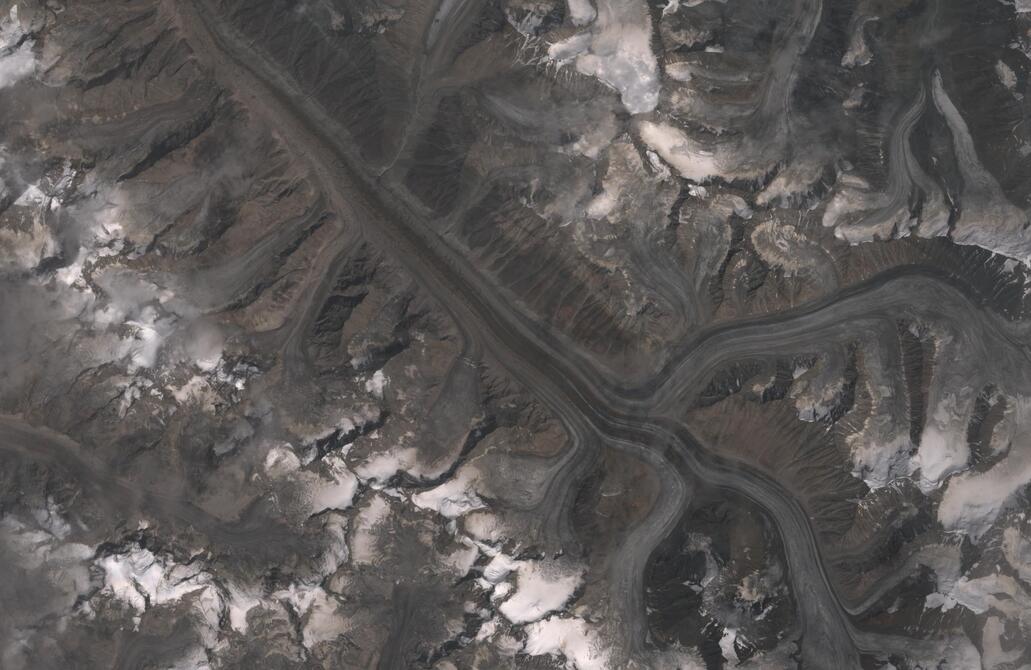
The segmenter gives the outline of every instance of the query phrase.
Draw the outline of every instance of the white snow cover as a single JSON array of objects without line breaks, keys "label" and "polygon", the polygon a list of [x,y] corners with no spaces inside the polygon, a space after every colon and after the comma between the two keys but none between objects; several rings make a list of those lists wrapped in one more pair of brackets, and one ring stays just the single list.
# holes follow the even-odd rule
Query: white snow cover
[{"label": "white snow cover", "polygon": [[358,479],[346,466],[342,458],[331,454],[322,460],[327,476],[316,476],[311,483],[310,489],[311,495],[311,513],[315,514],[330,509],[345,509],[350,507],[358,488]]},{"label": "white snow cover", "polygon": [[9,54],[0,58],[0,88],[5,88],[11,86],[34,72],[36,63],[32,48],[31,42],[25,42]]},{"label": "white snow cover", "polygon": [[66,605],[70,607],[78,596],[84,594],[89,590],[90,582],[87,562],[94,552],[91,548],[83,544],[64,541],[70,529],[60,517],[40,513],[35,527],[10,516],[0,519],[0,536],[3,542],[14,553],[15,565],[5,566],[18,572],[40,570],[48,573],[52,583],[65,594]]},{"label": "white snow cover", "polygon": [[1017,528],[1007,528],[1003,534],[1003,551],[1006,559],[1024,581],[1031,582],[1031,541],[1024,537]]},{"label": "white snow cover", "polygon": [[[39,210],[46,205],[31,205],[34,210],[31,220],[31,225],[24,229],[8,226],[0,227],[0,271],[11,271],[18,272],[35,268],[42,258],[56,254],[59,250],[59,243]],[[27,194],[34,189],[38,192],[38,188],[31,187],[13,203],[17,206],[23,205]],[[5,184],[0,179],[0,196],[6,196],[8,192]],[[2,156],[0,156],[0,166],[4,163]]]},{"label": "white snow cover", "polygon": [[46,201],[47,197],[42,191],[36,183],[28,186],[14,202],[15,206],[27,207],[38,206],[42,204]]},{"label": "white snow cover", "polygon": [[778,206],[784,206],[811,191],[820,179],[825,165],[823,160],[819,160],[821,154],[814,154],[797,160],[778,171],[776,175],[767,187],[757,196],[756,201],[759,206],[766,206],[772,204]]},{"label": "white snow cover", "polygon": [[[90,333],[88,338],[79,338],[82,353],[89,357],[92,366],[119,361],[130,375],[158,365],[162,347],[167,338],[196,320],[200,313],[172,292],[123,267],[95,267],[91,278],[102,290],[95,293],[83,277],[84,269],[99,259],[126,251],[126,244],[132,244],[124,226],[131,222],[125,207],[126,196],[120,190],[102,187],[86,178],[79,191],[94,193],[94,197],[66,205],[59,200],[79,174],[67,164],[57,182],[32,186],[20,194],[19,202],[33,208],[55,209],[67,207],[77,243],[68,249],[72,262],[56,272],[46,288],[53,291],[49,312],[39,323],[53,328],[63,318],[75,319]],[[12,235],[0,230],[0,267],[33,267],[47,252],[50,235],[34,224],[30,229]],[[193,338],[180,340],[191,345],[184,348],[198,357],[189,361],[205,371],[217,360],[220,337],[213,325],[207,334],[195,328]],[[180,400],[206,402],[209,397],[197,383],[189,388],[179,388]],[[143,390],[134,381],[126,385],[121,409],[126,412]]]},{"label": "white snow cover", "polygon": [[700,148],[680,129],[670,124],[661,122],[642,121],[638,126],[640,138],[664,160],[685,178],[698,182],[703,182],[720,175],[720,170],[717,165],[713,154]]},{"label": "white snow cover", "polygon": [[[104,570],[104,591],[141,612],[152,606],[175,602],[192,594],[195,599],[193,605],[201,616],[201,633],[208,648],[215,644],[221,621],[227,620],[232,629],[242,634],[248,631],[247,613],[257,607],[278,609],[281,605],[291,608],[302,622],[303,642],[308,649],[320,642],[333,639],[346,631],[346,621],[340,616],[336,602],[321,586],[303,583],[297,583],[274,593],[270,599],[262,598],[258,585],[243,586],[231,583],[225,584],[225,595],[220,591],[210,574],[195,566],[178,564],[169,557],[155,555],[149,550],[136,546],[127,553],[107,556],[96,563]],[[331,549],[326,556],[326,570],[332,573],[343,559]],[[342,523],[336,534],[342,544],[344,535]]]},{"label": "white snow cover", "polygon": [[1008,575],[991,574],[986,576],[972,579],[960,577],[947,592],[941,591],[927,595],[925,605],[929,608],[940,608],[947,611],[959,604],[977,615],[993,609],[1016,618],[1028,615],[1031,610],[1031,599],[1016,580]]},{"label": "white snow cover", "polygon": [[418,493],[412,496],[411,500],[417,506],[424,509],[432,509],[449,519],[455,519],[471,511],[486,507],[476,493],[475,485],[478,474],[474,467],[466,466],[461,469],[454,478],[432,489]]},{"label": "white snow cover", "polygon": [[357,475],[363,480],[368,482],[375,488],[380,487],[401,470],[411,471],[417,457],[417,450],[409,447],[372,455],[355,469]]},{"label": "white snow cover", "polygon": [[936,581],[936,592],[928,595],[925,600],[925,607],[932,609],[938,608],[947,611],[959,605],[976,614],[983,613],[991,609],[1000,614],[1020,620],[1026,620],[1031,614],[1031,598],[1016,579],[1006,574],[994,573],[972,578],[960,575],[959,544],[926,547],[919,551],[914,561],[933,569]]},{"label": "white snow cover", "polygon": [[700,552],[704,555],[706,566],[706,570],[700,581],[689,584],[693,590],[699,591],[707,587],[719,577],[720,569],[713,552],[711,538],[698,533],[689,533],[687,540],[686,549],[693,552]]},{"label": "white snow cover", "polygon": [[25,33],[20,25],[17,5],[12,5],[7,18],[0,22],[0,89],[9,87],[31,74],[35,71],[36,61],[33,51],[33,40],[28,39],[18,45]]},{"label": "white snow cover", "polygon": [[492,584],[498,584],[508,577],[511,572],[518,569],[520,562],[502,553],[497,553],[483,570],[483,578]]},{"label": "white snow cover", "polygon": [[526,561],[520,563],[517,575],[517,588],[515,593],[499,607],[499,612],[512,622],[518,624],[533,622],[551,612],[559,610],[567,603],[582,582],[582,571],[573,571],[550,563],[539,561]]},{"label": "white snow cover", "polygon": [[326,539],[326,549],[321,559],[320,573],[324,576],[332,574],[349,559],[350,554],[347,542],[348,520],[342,514],[335,512],[330,512],[326,517],[322,536]]},{"label": "white snow cover", "polygon": [[849,442],[854,469],[852,473],[855,477],[862,479],[871,490],[876,490],[884,487],[891,482],[908,473],[909,457],[911,443],[907,435],[899,435],[883,444],[864,438],[861,434],[857,434]]},{"label": "white snow cover", "polygon": [[991,526],[1007,502],[1031,480],[1031,456],[1025,448],[1019,456],[1006,458],[984,473],[966,473],[950,481],[938,510],[939,521],[948,530],[964,531],[975,540],[979,539]]},{"label": "white snow cover", "polygon": [[381,495],[377,494],[370,498],[365,506],[361,508],[355,520],[350,538],[350,552],[353,564],[368,564],[374,562],[378,556],[378,533],[377,529],[390,515],[390,503]]},{"label": "white snow cover", "polygon": [[[549,58],[561,64],[575,60],[576,69],[583,74],[594,76],[620,93],[623,104],[631,114],[649,113],[658,105],[660,84],[656,57],[651,49],[651,21],[646,5],[639,0],[597,0],[597,17],[586,30],[560,42],[552,44],[548,51]],[[587,22],[588,10],[584,5],[587,0],[577,0],[569,3],[573,22]]]},{"label": "white snow cover", "polygon": [[1031,237],[1026,229],[1027,212],[1010,202],[996,178],[980,161],[975,143],[966,122],[945,89],[940,72],[935,71],[932,81],[932,96],[936,107],[943,116],[950,129],[958,167],[963,183],[963,198],[966,202],[949,235],[959,244],[974,245],[1021,261],[1026,264],[1031,260]]},{"label": "white snow cover", "polygon": [[194,375],[180,387],[167,387],[179,405],[184,405],[192,403],[196,403],[207,410],[212,409],[215,396],[206,378],[199,375]]},{"label": "white snow cover", "polygon": [[131,374],[140,368],[152,368],[156,363],[158,352],[164,339],[171,332],[171,324],[166,320],[160,319],[157,310],[150,306],[146,306],[142,311],[138,320],[129,320],[124,323],[134,327],[136,331],[132,339],[128,340],[129,350],[128,354],[130,361],[128,370]]},{"label": "white snow cover", "polygon": [[186,345],[186,352],[190,360],[203,372],[212,372],[221,364],[224,344],[224,339],[220,330],[216,325],[201,321],[192,328],[189,340]]},{"label": "white snow cover", "polygon": [[[349,409],[345,412],[335,413],[324,417],[320,417],[311,423],[301,426],[294,426],[293,431],[303,448],[299,455],[304,465],[309,464],[317,455],[314,443],[332,436],[336,433],[343,435],[353,435],[367,428],[382,417],[383,410],[373,403],[364,403]],[[343,445],[338,453],[345,456],[350,452],[351,444]],[[376,435],[371,435],[375,440]]]},{"label": "white snow cover", "polygon": [[608,189],[607,188],[593,198],[588,204],[586,210],[587,217],[591,219],[598,219],[603,218],[612,212],[617,203],[619,193]]},{"label": "white snow cover", "polygon": [[95,309],[92,315],[94,328],[102,330],[110,327],[122,325],[130,327],[128,335],[120,339],[117,355],[127,361],[126,367],[129,374],[134,374],[141,369],[154,367],[164,341],[177,330],[181,321],[181,316],[176,310],[188,311],[186,305],[177,299],[174,293],[123,269],[114,268],[95,273],[94,280],[105,291],[106,303],[102,308]]},{"label": "white snow cover", "polygon": [[938,417],[936,412],[936,417],[926,425],[922,434],[920,446],[916,454],[911,459],[910,472],[920,471],[918,486],[925,495],[936,489],[950,475],[963,470],[967,467],[970,454],[965,434],[950,429],[945,422],[935,423]]},{"label": "white snow cover", "polygon": [[1006,64],[1000,60],[995,64],[995,71],[1000,80],[1008,89],[1013,90],[1017,84],[1017,78],[1013,70]]},{"label": "white snow cover", "polygon": [[[79,247],[75,251],[75,256],[71,264],[58,270],[56,274],[58,281],[67,286],[72,286],[91,293],[82,276],[86,263],[121,252],[126,246],[126,230],[122,224],[127,198],[121,190],[98,187],[98,196],[91,209],[79,205],[76,219],[85,222],[86,229],[80,233]],[[73,180],[76,173],[67,166],[61,180]]]},{"label": "white snow cover", "polygon": [[1023,651],[1019,646],[1008,651],[1003,651],[1001,638],[1005,632],[1005,623],[1000,617],[988,616],[982,631],[982,653],[981,657],[982,667],[988,670],[1003,670],[1003,668],[1012,668],[1021,655]]},{"label": "white snow cover", "polygon": [[[103,357],[124,362],[129,374],[157,366],[163,345],[170,336],[178,334],[177,357],[165,363],[194,365],[202,373],[216,372],[221,361],[223,334],[216,324],[202,320],[198,310],[167,287],[161,286],[121,266],[95,267],[91,278],[103,291],[96,294],[83,278],[84,269],[99,259],[134,249],[128,228],[132,228],[126,196],[122,191],[92,183],[89,176],[81,190],[96,189],[96,197],[67,206],[78,226],[73,262],[55,272],[56,286],[62,296],[78,296],[85,304],[79,318],[93,330],[98,347],[103,347]],[[48,189],[48,193],[61,192],[68,187],[60,184],[73,182],[77,173],[67,165],[58,184]],[[46,195],[43,205],[53,208],[63,206],[55,195]],[[31,188],[21,196],[26,200],[39,200],[39,190]]]},{"label": "white snow cover", "polygon": [[[826,207],[821,220],[824,227],[835,228],[835,236],[853,245],[871,241],[880,236],[887,236],[891,234],[891,227],[896,223],[895,219],[886,219],[875,226],[854,226],[842,225],[844,219],[854,212],[878,208],[887,204],[888,199],[876,191],[866,179],[854,174],[843,173],[838,176],[837,186],[838,190]],[[908,214],[896,222],[900,225],[906,225]]]},{"label": "white snow cover", "polygon": [[452,570],[457,577],[464,577],[471,571],[479,557],[480,553],[478,547],[470,545],[457,549],[449,555],[443,557],[443,561],[444,565]]},{"label": "white snow cover", "polygon": [[274,593],[276,597],[291,607],[303,624],[303,645],[309,649],[321,642],[332,640],[346,632],[346,622],[340,615],[336,601],[320,586],[301,584],[291,584],[288,588]]},{"label": "white snow cover", "polygon": [[610,667],[610,652],[603,644],[597,632],[591,629],[584,620],[577,618],[561,618],[554,616],[529,625],[525,629],[527,636],[523,651],[530,656],[548,655],[565,657],[567,667],[577,670],[603,670]]},{"label": "white snow cover", "polygon": [[[221,621],[231,610],[211,575],[195,565],[179,564],[169,557],[159,556],[137,545],[125,553],[106,556],[95,562],[104,572],[104,585],[102,590],[141,613],[153,606],[177,602],[185,597],[190,598],[191,606],[198,617],[196,630],[205,646],[210,648],[216,644]],[[230,625],[246,628],[246,608],[250,607],[246,599],[232,599],[231,603],[236,612],[230,619]]]},{"label": "white snow cover", "polygon": [[371,393],[378,398],[382,398],[384,389],[389,380],[384,374],[382,370],[377,370],[370,379],[365,382],[365,388],[367,392]]},{"label": "white snow cover", "polygon": [[1025,486],[1031,482],[1031,431],[1028,423],[1031,418],[1031,400],[1024,398],[1015,398],[996,431],[1004,446],[1008,444],[1011,450],[1002,460],[983,473],[967,472],[950,480],[938,510],[939,520],[947,530],[964,531],[976,540],[989,529],[1007,503]]},{"label": "white snow cover", "polygon": [[498,542],[502,540],[505,535],[505,528],[499,519],[495,515],[482,511],[475,511],[463,518],[463,526],[466,533],[471,537],[476,540],[484,542]]},{"label": "white snow cover", "polygon": [[[335,599],[318,584],[301,580],[273,593],[267,598],[260,595],[261,589],[259,585],[240,586],[229,583],[225,586],[229,596],[226,605],[226,615],[232,628],[244,634],[247,630],[247,613],[256,607],[274,610],[289,608],[300,619],[303,645],[309,649],[321,642],[334,639],[347,630],[347,621],[342,615]],[[331,539],[321,561],[320,576],[333,574],[347,560],[348,554],[346,543],[347,522],[345,517],[337,513],[330,513],[327,518],[325,532]]]},{"label": "white snow cover", "polygon": [[966,636],[961,633],[939,643],[938,648],[932,653],[923,654],[914,650],[910,660],[914,667],[921,668],[951,670],[982,668],[981,656],[977,649]]},{"label": "white snow cover", "polygon": [[139,611],[143,611],[149,607],[177,601],[188,594],[200,591],[212,591],[204,597],[218,601],[211,576],[195,566],[182,565],[164,557],[159,557],[148,550],[137,546],[126,553],[107,556],[97,561],[105,575],[105,591]]},{"label": "white snow cover", "polygon": [[289,445],[285,444],[272,446],[265,455],[264,468],[267,475],[276,478],[284,476],[299,469],[301,464],[299,459]]},{"label": "white snow cover", "polygon": [[609,113],[588,126],[573,144],[559,148],[560,152],[586,156],[594,161],[610,145],[619,131],[616,123],[614,114]]},{"label": "white snow cover", "polygon": [[735,643],[737,635],[736,629],[727,627],[720,639],[719,644],[723,658],[731,664],[735,664],[740,661],[735,649]]},{"label": "white snow cover", "polygon": [[[491,596],[491,601],[497,601],[502,599],[509,595],[512,591],[513,587],[510,582],[502,582],[494,586]],[[484,588],[490,588],[490,582],[485,580]]]},{"label": "white snow cover", "polygon": [[228,587],[229,596],[228,607],[228,615],[231,628],[245,635],[248,627],[247,619],[247,615],[250,610],[261,605],[263,601],[253,593],[230,584]]},{"label": "white snow cover", "polygon": [[568,14],[573,24],[577,26],[584,26],[589,24],[596,18],[597,13],[593,5],[590,0],[567,0]]},{"label": "white snow cover", "polygon": [[497,632],[499,624],[499,620],[495,617],[482,624],[477,632],[475,640],[482,641],[487,639],[494,635]]},{"label": "white snow cover", "polygon": [[829,416],[844,387],[844,381],[840,378],[828,378],[824,364],[822,363],[817,367],[809,370],[793,382],[789,391],[789,397],[795,405],[800,420],[808,422],[815,422],[820,421]]}]

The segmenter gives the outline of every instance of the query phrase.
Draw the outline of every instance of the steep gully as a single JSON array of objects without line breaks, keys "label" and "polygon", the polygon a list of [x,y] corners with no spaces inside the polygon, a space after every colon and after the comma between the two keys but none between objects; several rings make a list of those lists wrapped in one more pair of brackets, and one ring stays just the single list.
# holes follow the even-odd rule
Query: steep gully
[{"label": "steep gully", "polygon": [[[675,524],[695,478],[741,493],[756,502],[774,520],[782,537],[800,617],[802,659],[807,668],[859,668],[859,651],[882,653],[903,642],[867,635],[853,627],[828,578],[808,516],[788,490],[754,469],[722,459],[703,447],[675,415],[684,391],[698,382],[705,357],[696,356],[753,328],[754,344],[775,349],[770,339],[780,339],[780,326],[806,331],[810,319],[846,320],[850,309],[870,309],[889,292],[901,297],[914,288],[918,294],[932,281],[940,291],[950,282],[923,267],[897,269],[801,308],[708,330],[680,347],[672,364],[642,386],[624,388],[591,364],[590,358],[541,325],[529,322],[455,250],[427,227],[422,209],[388,184],[365,175],[352,149],[342,140],[347,134],[332,118],[232,28],[222,25],[217,13],[200,0],[166,1],[165,7],[202,64],[251,111],[264,118],[298,159],[307,165],[342,220],[357,222],[364,234],[397,259],[452,317],[466,339],[466,356],[474,361],[490,355],[564,421],[578,450],[602,443],[631,452],[653,464],[663,481],[664,493],[649,519],[630,534],[613,562],[612,595],[617,617],[624,619],[624,642],[642,662],[646,632],[641,583],[644,566],[653,547]],[[577,459],[571,459],[565,482],[573,478]],[[754,335],[754,329],[767,330],[766,336]],[[557,496],[568,486],[554,485]],[[956,297],[955,287],[945,291]]]}]

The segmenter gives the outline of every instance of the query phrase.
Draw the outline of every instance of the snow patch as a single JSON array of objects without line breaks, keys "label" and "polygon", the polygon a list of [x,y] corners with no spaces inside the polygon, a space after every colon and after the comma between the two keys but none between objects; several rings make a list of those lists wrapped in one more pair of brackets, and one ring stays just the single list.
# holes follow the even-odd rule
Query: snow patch
[{"label": "snow patch", "polygon": [[195,566],[180,565],[170,559],[157,556],[148,550],[137,546],[126,553],[107,556],[97,561],[105,576],[103,590],[141,612],[153,606],[179,601],[188,594],[214,589],[212,577]]},{"label": "snow patch", "polygon": [[863,438],[862,434],[857,434],[848,439],[854,468],[851,475],[863,480],[872,491],[883,488],[893,481],[908,474],[909,455],[911,443],[907,435],[897,435],[894,439],[882,444],[872,440]]},{"label": "snow patch", "polygon": [[505,534],[505,529],[500,520],[494,515],[490,513],[482,511],[475,511],[463,518],[463,526],[466,533],[472,538],[481,542],[498,542],[502,540]]},{"label": "snow patch", "polygon": [[299,469],[301,465],[299,458],[289,446],[285,444],[274,446],[268,450],[265,457],[264,466],[265,471],[268,476],[276,478],[284,476]]},{"label": "snow patch", "polygon": [[471,571],[479,557],[480,552],[477,547],[470,545],[456,550],[442,559],[445,566],[451,569],[458,578],[465,577]]},{"label": "snow patch", "polygon": [[31,38],[26,38],[26,34],[20,24],[18,14],[18,6],[13,4],[7,17],[0,22],[0,89],[9,87],[35,72],[36,66],[36,59],[33,52],[34,42]]},{"label": "snow patch", "polygon": [[200,405],[205,411],[212,411],[217,398],[206,378],[195,374],[181,386],[168,388],[178,405],[187,405],[193,403]]},{"label": "snow patch", "polygon": [[1013,665],[1020,657],[1023,651],[1019,646],[1008,651],[1004,651],[1001,639],[1005,633],[1005,622],[998,617],[989,616],[985,621],[982,631],[982,667],[991,670],[1000,670],[1017,666]]},{"label": "snow patch", "polygon": [[995,64],[995,71],[1001,83],[1009,90],[1014,90],[1017,84],[1017,78],[1015,73],[1007,64],[1000,60]]},{"label": "snow patch", "polygon": [[568,14],[573,25],[580,26],[586,26],[595,20],[597,13],[590,0],[567,0]]},{"label": "snow patch", "polygon": [[638,124],[640,139],[685,178],[698,182],[703,182],[720,175],[720,170],[717,165],[713,154],[700,148],[680,129],[668,123],[645,121]]},{"label": "snow patch", "polygon": [[[631,114],[649,113],[658,105],[660,86],[657,61],[651,49],[651,20],[646,6],[637,0],[597,0],[596,17],[588,30],[551,45],[548,52],[549,58],[561,65],[574,60],[577,71],[595,77],[620,93],[623,104]],[[576,0],[569,4],[573,21],[587,21],[588,12],[584,5],[586,0]]]},{"label": "snow patch", "polygon": [[36,183],[28,186],[14,202],[14,206],[27,207],[39,206],[46,201],[47,197]]},{"label": "snow patch", "polygon": [[972,579],[965,577],[960,577],[947,592],[938,592],[930,594],[926,597],[925,606],[931,609],[939,608],[946,612],[958,604],[976,614],[982,614],[992,608],[1017,619],[1031,610],[1031,599],[1016,580],[1007,575],[991,574],[986,576]]},{"label": "snow patch", "polygon": [[484,569],[483,576],[486,581],[492,584],[498,584],[507,578],[510,573],[519,568],[520,562],[515,560],[504,554],[498,552],[492,559]]},{"label": "snow patch", "polygon": [[1024,581],[1031,582],[1031,541],[1024,537],[1018,529],[1010,527],[1003,532],[1003,552],[1007,561]]},{"label": "snow patch", "polygon": [[478,474],[476,470],[470,467],[463,467],[457,476],[443,484],[432,489],[413,495],[411,499],[416,506],[423,509],[432,509],[449,519],[455,519],[471,511],[484,508],[486,504],[476,495],[475,485]]},{"label": "snow patch", "polygon": [[335,455],[330,455],[323,459],[322,463],[325,468],[325,475],[319,476],[311,485],[311,504],[310,513],[315,514],[331,509],[343,510],[351,506],[358,488],[358,479],[346,466],[343,459]]},{"label": "snow patch", "polygon": [[719,644],[723,658],[731,664],[738,664],[740,660],[735,649],[735,643],[737,635],[737,631],[732,628],[725,628],[724,632],[720,639]]},{"label": "snow patch", "polygon": [[372,564],[378,557],[378,529],[388,518],[391,512],[390,503],[380,495],[374,495],[360,511],[355,519],[350,540],[350,552],[353,564]]},{"label": "snow patch", "polygon": [[526,561],[519,564],[516,592],[499,607],[499,612],[512,622],[518,624],[523,624],[535,621],[549,613],[562,609],[582,582],[582,571],[571,572],[558,566],[538,561]]},{"label": "snow patch", "polygon": [[90,584],[87,562],[94,552],[91,548],[83,544],[62,542],[70,529],[64,521],[55,515],[45,515],[39,514],[35,528],[10,516],[0,519],[0,531],[5,545],[13,550],[15,566],[9,566],[17,571],[42,570],[49,572],[54,585],[65,591],[69,607],[74,601],[75,597],[88,592]]},{"label": "snow patch", "polygon": [[337,603],[322,587],[303,584],[292,584],[286,589],[276,592],[274,596],[288,605],[302,622],[303,645],[309,650],[319,643],[335,639],[346,632],[346,623],[340,615]]},{"label": "snow patch", "polygon": [[248,628],[247,615],[252,609],[261,605],[262,600],[249,592],[232,585],[227,588],[229,594],[228,609],[229,624],[232,629],[242,634],[246,634]]},{"label": "snow patch", "polygon": [[1020,397],[1014,399],[996,430],[996,438],[1011,450],[1004,458],[985,472],[968,472],[953,478],[944,493],[938,512],[939,521],[948,530],[965,532],[976,541],[989,529],[1005,506],[1031,481],[1031,449],[1027,448],[1030,436],[1027,428],[1031,419],[1031,400]]},{"label": "snow patch", "polygon": [[389,381],[389,377],[388,379],[381,370],[377,370],[370,379],[365,382],[365,388],[367,392],[371,393],[378,398],[382,398],[385,387]]},{"label": "snow patch", "polygon": [[370,457],[355,469],[356,473],[362,480],[367,481],[374,487],[381,487],[396,474],[400,471],[410,468],[416,456],[416,449],[408,448],[393,452],[376,454]]},{"label": "snow patch", "polygon": [[[177,602],[188,597],[193,611],[198,615],[197,631],[206,646],[213,646],[217,640],[217,632],[227,611],[226,603],[212,576],[195,565],[177,564],[172,558],[158,555],[135,544],[127,553],[107,555],[95,563],[104,573],[104,584],[102,591],[123,602],[141,614],[153,607]],[[133,620],[138,627],[140,619],[138,614]]]},{"label": "snow patch", "polygon": [[921,652],[914,649],[908,660],[912,664],[911,667],[920,668],[951,670],[982,668],[981,656],[977,649],[964,634],[959,634],[937,643],[937,648],[932,652]]},{"label": "snow patch", "polygon": [[584,620],[577,618],[561,618],[554,616],[532,624],[526,627],[527,638],[523,649],[524,653],[533,656],[549,655],[565,657],[568,666],[577,670],[603,670],[610,667],[610,652],[604,645],[599,634],[590,628]]},{"label": "snow patch", "polygon": [[927,494],[938,488],[947,477],[966,468],[970,457],[969,447],[965,436],[949,429],[931,422],[924,428],[919,449],[911,459],[910,468],[911,474],[919,470],[920,476],[917,484],[923,493]]}]

